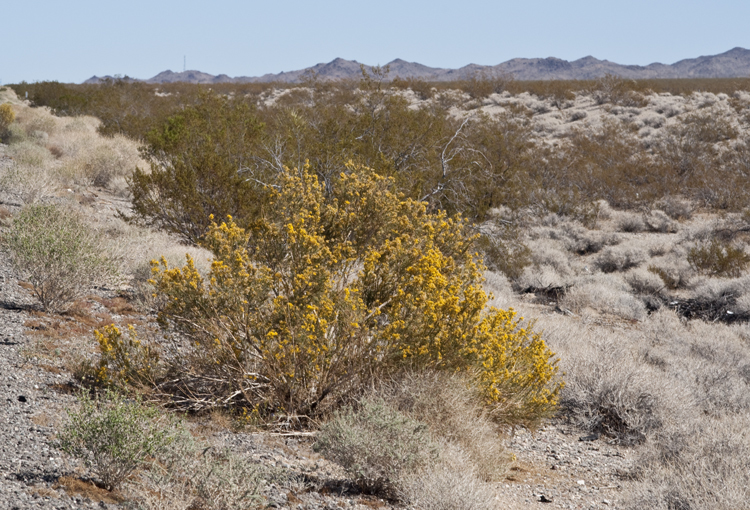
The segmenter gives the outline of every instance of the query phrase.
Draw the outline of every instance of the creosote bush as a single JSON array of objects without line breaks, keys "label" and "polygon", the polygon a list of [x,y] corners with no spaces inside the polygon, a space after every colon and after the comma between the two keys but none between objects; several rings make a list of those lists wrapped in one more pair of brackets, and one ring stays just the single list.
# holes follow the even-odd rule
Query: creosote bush
[{"label": "creosote bush", "polygon": [[711,241],[700,244],[690,249],[687,256],[687,260],[695,270],[711,275],[736,278],[740,276],[750,263],[750,256],[740,247],[735,246],[730,243],[726,243],[716,239],[712,239]]},{"label": "creosote bush", "polygon": [[33,292],[45,310],[63,313],[70,305],[93,285],[105,281],[113,275],[113,269],[102,252],[102,247],[96,236],[75,211],[57,206],[36,204],[24,207],[14,220],[11,227],[3,238],[5,246],[9,249],[13,263],[24,275],[33,286]]},{"label": "creosote bush", "polygon": [[174,366],[192,395],[209,397],[225,404],[232,402],[296,419],[320,415],[360,391],[378,377],[387,376],[405,368],[465,371],[475,374],[483,398],[499,420],[533,424],[554,410],[560,388],[554,355],[539,336],[512,311],[484,309],[488,298],[481,286],[483,265],[472,249],[473,241],[462,218],[449,219],[445,213],[428,214],[425,204],[401,197],[393,191],[393,182],[363,167],[352,165],[332,183],[332,194],[327,196],[321,182],[307,169],[283,172],[278,189],[272,189],[266,214],[245,231],[231,221],[212,225],[203,242],[215,257],[207,278],[200,276],[189,257],[185,267],[174,269],[154,263],[154,284],[166,303],[159,316],[165,331],[187,338]]}]

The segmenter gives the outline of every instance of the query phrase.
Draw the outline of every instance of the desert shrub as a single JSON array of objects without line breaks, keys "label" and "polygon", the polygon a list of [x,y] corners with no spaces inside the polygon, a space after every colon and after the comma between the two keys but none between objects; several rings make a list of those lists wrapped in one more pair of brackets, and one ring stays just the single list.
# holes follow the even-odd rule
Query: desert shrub
[{"label": "desert shrub", "polygon": [[9,103],[0,104],[0,141],[5,141],[7,137],[8,133],[8,129],[15,119],[15,113],[13,109]]},{"label": "desert shrub", "polygon": [[652,232],[667,233],[673,233],[677,231],[677,226],[673,220],[663,211],[657,210],[653,210],[644,215],[644,222],[647,229]]},{"label": "desert shrub", "polygon": [[625,246],[609,247],[601,253],[596,260],[596,264],[603,272],[608,273],[619,271],[625,271],[631,268],[636,267],[646,261],[647,257],[646,253],[642,249]]},{"label": "desert shrub", "polygon": [[357,408],[347,407],[335,413],[331,420],[322,426],[316,438],[314,449],[344,467],[360,489],[368,493],[379,494],[389,497],[396,497],[398,483],[403,476],[415,472],[437,457],[437,446],[432,443],[427,426],[419,421],[411,418],[388,405],[382,399],[362,399]]},{"label": "desert shrub", "polygon": [[361,167],[350,166],[350,175],[342,174],[333,184],[333,196],[326,197],[321,183],[306,169],[282,174],[280,190],[274,190],[265,216],[246,232],[231,221],[211,227],[204,244],[214,253],[214,264],[205,279],[196,271],[191,259],[183,269],[155,268],[154,282],[167,303],[160,315],[164,327],[189,339],[179,356],[181,374],[201,374],[200,381],[221,381],[214,386],[190,389],[194,394],[228,402],[235,397],[285,416],[316,416],[367,386],[376,377],[386,376],[404,368],[459,370],[477,369],[482,396],[500,419],[530,421],[551,413],[560,387],[556,377],[556,362],[539,335],[521,324],[512,311],[483,310],[488,298],[481,287],[482,266],[471,250],[472,239],[462,218],[450,219],[443,213],[428,214],[423,203],[402,199],[392,191],[393,182]]},{"label": "desert shrub", "polygon": [[79,394],[80,408],[76,411],[68,411],[69,420],[58,437],[59,448],[70,455],[83,461],[86,466],[94,471],[107,489],[115,489],[134,471],[144,465],[148,457],[155,455],[163,451],[176,433],[170,425],[155,420],[160,414],[156,408],[143,406],[139,399],[132,401],[108,390],[102,398],[92,399],[85,391]]},{"label": "desert shrub", "polygon": [[485,73],[478,72],[472,74],[469,78],[455,82],[455,86],[469,95],[471,99],[481,99],[489,96],[494,93],[501,93],[507,89],[513,79],[511,75],[497,74],[493,75]]},{"label": "desert shrub", "polygon": [[658,201],[656,204],[660,210],[664,211],[669,217],[675,220],[689,220],[692,216],[697,206],[691,201],[683,197],[667,195]]},{"label": "desert shrub", "polygon": [[129,325],[125,337],[116,325],[112,324],[104,327],[102,331],[96,330],[94,333],[100,349],[100,362],[96,377],[98,383],[106,385],[116,385],[124,387],[129,384],[145,384],[152,383],[155,379],[154,373],[158,364],[158,355],[151,346],[143,344],[139,339],[134,327]]},{"label": "desert shrub", "polygon": [[598,79],[592,94],[598,105],[609,103],[614,105],[625,106],[634,106],[641,107],[646,106],[647,100],[639,93],[635,89],[639,85],[633,80],[628,80],[619,76],[610,74],[607,74],[603,77]]},{"label": "desert shrub", "polygon": [[634,233],[642,232],[646,227],[642,216],[634,213],[624,212],[619,212],[616,217],[616,229],[621,232]]},{"label": "desert shrub", "polygon": [[564,241],[569,250],[580,255],[585,255],[600,252],[606,245],[616,245],[621,241],[617,235],[590,230],[581,225],[574,223],[570,223],[563,226]]},{"label": "desert shrub", "polygon": [[513,225],[503,223],[500,227],[484,226],[484,234],[478,239],[478,244],[481,249],[485,263],[490,270],[498,271],[513,279],[520,277],[526,267],[531,264],[531,251],[522,241],[519,229]]},{"label": "desert shrub", "polygon": [[538,176],[534,185],[552,196],[547,200],[560,208],[566,200],[573,203],[566,208],[571,209],[589,203],[590,214],[596,218],[596,206],[590,201],[605,200],[612,208],[629,209],[651,201],[661,196],[666,185],[655,160],[644,148],[637,136],[622,122],[616,119],[604,121],[599,129],[574,129],[565,143],[545,157],[543,161],[535,162],[535,168],[529,170],[530,176]]},{"label": "desert shrub", "polygon": [[122,182],[134,171],[137,165],[144,162],[139,158],[135,142],[127,139],[120,134],[106,139],[94,133],[71,135],[67,130],[68,137],[57,137],[62,143],[57,147],[61,157],[74,152],[62,162],[61,177],[67,177],[75,182],[85,185],[92,185],[100,187],[110,187],[118,181]]},{"label": "desert shrub", "polygon": [[[172,117],[162,126],[149,132],[147,136],[148,145],[142,155],[151,165],[150,173],[138,168],[127,183],[132,196],[134,216],[178,235],[195,244],[209,228],[211,213],[221,217],[232,215],[239,221],[249,221],[262,205],[264,188],[240,173],[241,168],[249,166],[253,146],[258,140],[262,125],[251,107],[243,100],[233,100],[209,93],[201,96],[198,102]],[[255,177],[263,182],[263,175]]]},{"label": "desert shrub", "polygon": [[13,263],[32,284],[34,294],[45,310],[56,312],[65,311],[71,303],[96,283],[106,281],[114,273],[102,251],[102,247],[96,235],[74,211],[53,205],[29,205],[22,209],[3,238],[3,242],[10,252]]},{"label": "desert shrub", "polygon": [[690,268],[676,263],[670,263],[671,261],[665,261],[665,263],[659,263],[649,264],[648,271],[660,277],[668,289],[674,290],[686,287],[690,283],[691,272]]},{"label": "desert shrub", "polygon": [[688,251],[687,260],[694,269],[705,274],[727,277],[736,277],[740,276],[750,263],[750,256],[745,252],[743,248],[735,246],[730,243],[726,243],[716,239],[713,239],[707,242],[703,242],[692,248]]},{"label": "desert shrub", "polygon": [[668,286],[659,275],[649,270],[642,268],[633,268],[625,274],[625,280],[635,293],[647,295],[658,295]]},{"label": "desert shrub", "polygon": [[[470,465],[473,475],[485,481],[497,481],[505,474],[510,462],[510,455],[505,451],[500,438],[500,431],[487,412],[469,377],[459,375],[431,371],[418,373],[408,372],[381,385],[372,393],[384,400],[388,405],[414,419],[426,424],[432,437],[442,445],[441,456],[448,457],[457,449],[461,451],[459,457],[465,457],[465,464]],[[452,444],[452,448],[445,449],[445,444]]]},{"label": "desert shrub", "polygon": [[469,459],[458,449],[449,445],[442,445],[440,457],[434,462],[429,467],[411,476],[406,476],[400,485],[400,490],[403,500],[408,501],[413,507],[428,510],[489,510],[497,507],[497,502],[492,485],[483,482]]},{"label": "desert shrub", "polygon": [[270,468],[234,453],[230,449],[211,446],[194,439],[191,434],[183,429],[178,429],[179,433],[156,458],[149,462],[138,478],[130,483],[128,498],[146,510],[160,510],[166,508],[199,508],[207,510],[245,510],[249,508],[265,508],[266,501],[262,494],[264,488],[271,484],[288,490],[297,485],[293,478],[280,469]]},{"label": "desert shrub", "polygon": [[661,510],[685,509],[702,510],[727,510],[743,507],[750,496],[750,455],[747,417],[738,416],[720,420],[713,419],[680,424],[659,435],[650,448],[643,449],[636,458],[633,474],[638,482],[628,492],[623,508],[634,510],[645,506]]},{"label": "desert shrub", "polygon": [[584,277],[575,282],[560,300],[560,306],[565,309],[569,309],[575,313],[581,313],[588,309],[615,315],[627,320],[641,321],[646,315],[646,309],[642,302],[632,295],[628,286],[613,275],[595,275],[588,277]]}]

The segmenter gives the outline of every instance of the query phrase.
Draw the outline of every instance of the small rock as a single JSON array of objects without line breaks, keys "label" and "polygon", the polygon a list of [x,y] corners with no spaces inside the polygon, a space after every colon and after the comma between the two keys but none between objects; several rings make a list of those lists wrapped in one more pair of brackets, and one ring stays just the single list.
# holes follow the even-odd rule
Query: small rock
[{"label": "small rock", "polygon": [[27,400],[26,396],[22,395],[19,395],[18,397],[18,401],[22,403],[26,403],[27,401]]},{"label": "small rock", "polygon": [[552,503],[553,501],[553,497],[547,497],[546,495],[542,495],[540,498],[540,502],[545,503]]},{"label": "small rock", "polygon": [[585,485],[585,481],[583,480],[578,480],[576,483],[579,485],[583,486]]}]

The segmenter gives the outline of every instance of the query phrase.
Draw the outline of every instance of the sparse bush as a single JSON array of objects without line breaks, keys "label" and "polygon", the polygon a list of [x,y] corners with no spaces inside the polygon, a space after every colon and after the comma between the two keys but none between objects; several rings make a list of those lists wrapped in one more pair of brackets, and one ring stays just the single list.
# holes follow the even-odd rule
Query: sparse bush
[{"label": "sparse bush", "polygon": [[438,453],[437,445],[432,442],[426,425],[396,410],[380,399],[366,399],[361,400],[356,410],[349,406],[334,414],[333,418],[322,426],[314,445],[315,450],[344,467],[360,489],[366,492],[392,498],[397,497],[399,483],[404,476],[412,474],[435,459]]},{"label": "sparse bush", "polygon": [[147,459],[163,451],[172,440],[176,431],[166,423],[159,423],[156,419],[160,414],[157,409],[142,405],[139,399],[129,401],[115,393],[107,391],[102,398],[92,399],[84,391],[79,394],[80,410],[68,412],[69,420],[58,437],[59,449],[83,461],[87,467],[91,468],[109,490],[116,489],[134,471],[145,464]]},{"label": "sparse bush", "polygon": [[102,252],[102,247],[90,228],[74,211],[51,205],[29,205],[21,210],[3,239],[10,252],[15,267],[22,272],[32,285],[34,293],[46,311],[63,312],[79,297],[94,284],[104,281],[112,275],[112,269]]},{"label": "sparse bush", "polygon": [[483,482],[468,459],[464,458],[463,452],[448,445],[443,445],[442,454],[430,467],[403,481],[401,490],[404,499],[416,508],[424,510],[488,510],[497,508],[497,502],[492,485]]},{"label": "sparse bush", "polygon": [[668,289],[674,290],[686,287],[690,281],[690,273],[689,268],[676,263],[670,263],[670,261],[666,261],[666,263],[655,263],[648,266],[648,271],[660,277]]},{"label": "sparse bush", "polygon": [[241,456],[228,449],[208,445],[196,440],[183,428],[175,438],[143,471],[138,478],[130,484],[130,498],[146,510],[197,508],[208,510],[242,510],[264,508],[266,502],[262,494],[263,488],[270,484],[275,484],[281,488],[291,488],[294,484],[293,478],[282,470],[268,467]]},{"label": "sparse bush", "polygon": [[639,483],[632,487],[623,507],[632,510],[646,507],[661,510],[731,510],[744,507],[750,496],[750,444],[748,419],[743,416],[734,416],[723,419],[712,418],[703,422],[682,423],[659,435],[652,446],[639,451],[632,474]]},{"label": "sparse bush", "polygon": [[741,247],[737,247],[729,243],[725,243],[715,238],[710,241],[701,243],[690,249],[687,256],[687,260],[694,269],[705,274],[727,277],[736,277],[740,276],[750,263],[750,256]]},{"label": "sparse bush", "polygon": [[524,270],[531,262],[531,250],[522,242],[519,229],[511,225],[505,225],[500,228],[491,228],[479,239],[478,243],[482,250],[484,262],[490,270],[498,271],[513,279],[520,277]]},{"label": "sparse bush", "polygon": [[596,83],[596,88],[591,92],[598,104],[610,103],[614,105],[643,107],[647,104],[647,100],[638,92],[634,90],[638,85],[634,80],[628,80],[619,76],[610,74],[607,74],[603,77],[598,79]]}]

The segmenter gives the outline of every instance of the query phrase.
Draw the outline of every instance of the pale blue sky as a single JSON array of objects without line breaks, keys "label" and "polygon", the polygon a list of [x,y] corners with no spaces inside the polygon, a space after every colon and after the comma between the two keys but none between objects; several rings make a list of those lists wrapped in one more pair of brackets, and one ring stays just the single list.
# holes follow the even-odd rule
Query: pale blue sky
[{"label": "pale blue sky", "polygon": [[33,2],[5,0],[0,3],[0,82],[50,80],[78,83],[93,75],[121,74],[146,79],[166,69],[181,71],[185,54],[188,68],[216,74],[253,76],[299,69],[340,57],[374,65],[400,58],[436,67],[458,67],[471,63],[493,65],[515,57],[556,57],[572,60],[589,55],[623,64],[673,63],[681,59],[720,53],[737,46],[750,48],[750,1],[716,0],[710,2],[690,0],[612,0],[438,1],[383,0],[379,1],[256,1],[134,0],[115,2],[99,0],[38,0]]}]

